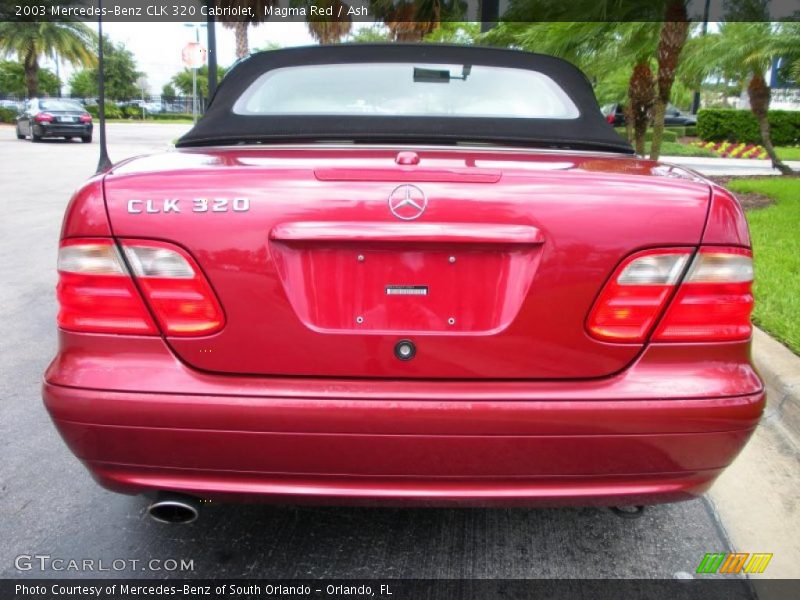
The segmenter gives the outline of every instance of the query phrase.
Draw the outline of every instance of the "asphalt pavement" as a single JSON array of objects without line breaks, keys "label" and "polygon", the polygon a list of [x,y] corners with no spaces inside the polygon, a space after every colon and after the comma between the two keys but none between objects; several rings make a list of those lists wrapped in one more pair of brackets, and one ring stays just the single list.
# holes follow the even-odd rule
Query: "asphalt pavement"
[{"label": "asphalt pavement", "polygon": [[[693,573],[705,553],[732,549],[707,499],[653,507],[639,520],[623,520],[606,509],[413,509],[274,507],[266,505],[208,505],[197,522],[182,526],[159,525],[146,517],[144,499],[110,493],[99,487],[67,449],[52,426],[40,399],[41,377],[56,348],[55,260],[62,215],[72,191],[94,172],[99,144],[48,142],[37,144],[16,140],[12,128],[0,128],[0,300],[3,318],[0,322],[0,453],[0,577],[291,577],[546,578],[674,577]],[[164,148],[188,126],[114,123],[109,126],[110,156],[115,160]],[[103,562],[125,561],[125,568],[101,572],[41,571],[23,557],[36,555]],[[141,570],[149,559],[192,560],[192,571]]]}]

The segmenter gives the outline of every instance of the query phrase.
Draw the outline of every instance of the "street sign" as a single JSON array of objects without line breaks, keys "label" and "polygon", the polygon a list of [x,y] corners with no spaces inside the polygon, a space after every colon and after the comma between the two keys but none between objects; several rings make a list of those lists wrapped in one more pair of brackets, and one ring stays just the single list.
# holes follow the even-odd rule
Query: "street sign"
[{"label": "street sign", "polygon": [[191,42],[186,44],[182,51],[182,59],[183,63],[187,68],[198,69],[206,64],[207,54],[207,49],[197,42]]}]

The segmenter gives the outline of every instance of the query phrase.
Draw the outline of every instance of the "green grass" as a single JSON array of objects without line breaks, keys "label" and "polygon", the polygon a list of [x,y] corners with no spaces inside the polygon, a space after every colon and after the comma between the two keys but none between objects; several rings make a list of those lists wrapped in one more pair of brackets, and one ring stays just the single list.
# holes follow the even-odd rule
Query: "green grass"
[{"label": "green grass", "polygon": [[766,208],[749,211],[747,215],[751,233],[755,263],[756,276],[754,290],[756,300],[754,322],[780,340],[796,353],[800,355],[800,177],[770,177],[761,179],[732,180],[726,185],[734,192],[753,192],[767,195],[775,200],[776,204]]},{"label": "green grass", "polygon": [[[684,156],[707,157],[716,157],[717,155],[709,150],[691,145],[678,142],[673,142],[663,141],[661,148],[661,156]],[[647,154],[649,155],[651,143],[647,142],[646,147]]]},{"label": "green grass", "polygon": [[778,156],[781,160],[800,160],[800,146],[778,146],[776,149]]}]

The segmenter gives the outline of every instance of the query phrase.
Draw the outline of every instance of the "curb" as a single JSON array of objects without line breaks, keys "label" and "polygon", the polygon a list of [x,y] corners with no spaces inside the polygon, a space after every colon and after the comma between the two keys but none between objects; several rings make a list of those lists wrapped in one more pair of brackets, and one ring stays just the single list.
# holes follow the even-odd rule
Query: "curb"
[{"label": "curb", "polygon": [[754,328],[752,349],[753,361],[769,390],[765,419],[780,423],[795,443],[800,447],[800,358],[776,340],[758,328]]},{"label": "curb", "polygon": [[[672,162],[677,164],[684,163],[690,163],[695,165],[712,166],[728,165],[733,166],[761,168],[767,171],[771,170],[771,162],[767,159],[749,159],[718,157],[701,157],[679,156],[663,156],[658,159],[665,162]],[[800,167],[800,160],[783,161],[794,168]]]}]

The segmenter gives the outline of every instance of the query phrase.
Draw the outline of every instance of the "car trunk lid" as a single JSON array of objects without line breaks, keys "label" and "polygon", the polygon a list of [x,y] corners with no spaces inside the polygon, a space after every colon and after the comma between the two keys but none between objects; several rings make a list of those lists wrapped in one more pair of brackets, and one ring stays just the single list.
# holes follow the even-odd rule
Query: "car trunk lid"
[{"label": "car trunk lid", "polygon": [[[641,350],[641,344],[602,343],[586,334],[585,319],[605,280],[627,254],[646,247],[698,245],[708,205],[708,185],[686,171],[647,161],[610,155],[480,149],[413,149],[310,146],[306,148],[236,148],[183,151],[119,164],[106,179],[106,197],[114,234],[122,238],[157,238],[182,245],[194,256],[214,287],[227,316],[224,330],[204,338],[168,338],[173,350],[188,364],[207,371],[269,375],[402,378],[588,378],[605,376],[625,368]],[[395,349],[409,340],[416,350],[412,360],[401,360]]]}]

